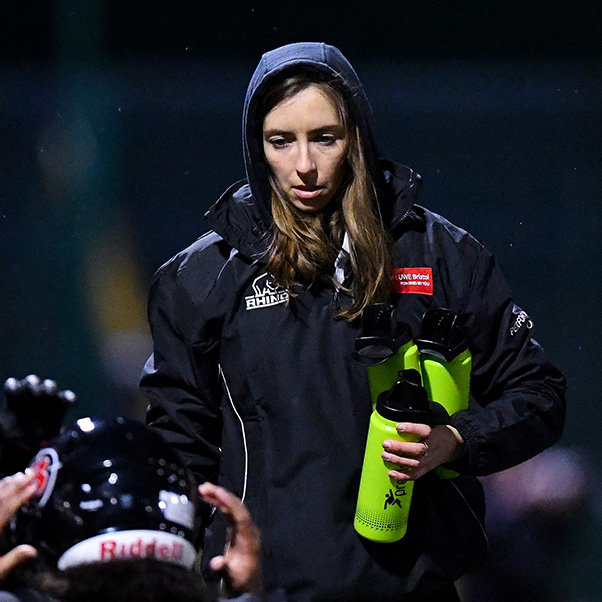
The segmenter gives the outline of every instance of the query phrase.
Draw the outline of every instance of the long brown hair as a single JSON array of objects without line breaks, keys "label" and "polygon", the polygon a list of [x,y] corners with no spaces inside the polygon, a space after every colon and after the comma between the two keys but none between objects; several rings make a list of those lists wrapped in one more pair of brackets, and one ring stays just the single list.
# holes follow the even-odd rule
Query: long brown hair
[{"label": "long brown hair", "polygon": [[[310,86],[316,86],[333,101],[348,137],[347,175],[336,196],[319,212],[304,212],[285,199],[274,179],[270,176],[272,193],[273,237],[269,250],[267,270],[279,285],[284,286],[295,297],[295,288],[301,285],[311,286],[321,275],[330,278],[336,286],[351,294],[353,300],[351,306],[338,309],[337,316],[351,321],[358,317],[366,306],[377,301],[387,301],[390,291],[390,258],[388,237],[379,214],[376,188],[367,167],[359,130],[352,122],[350,112],[342,94],[333,83],[316,73],[299,73],[285,79],[274,86],[265,97],[261,117],[262,121],[271,110],[283,101],[289,99]],[[334,279],[334,265],[343,243],[345,232],[349,240],[352,280],[347,287]]]}]

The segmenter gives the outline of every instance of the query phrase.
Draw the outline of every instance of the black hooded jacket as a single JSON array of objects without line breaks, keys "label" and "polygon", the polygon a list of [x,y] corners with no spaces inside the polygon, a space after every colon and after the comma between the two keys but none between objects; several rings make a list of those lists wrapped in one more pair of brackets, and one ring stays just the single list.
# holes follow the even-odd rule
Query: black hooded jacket
[{"label": "black hooded jacket", "polygon": [[[148,419],[181,452],[199,479],[217,481],[243,498],[262,532],[267,587],[284,586],[291,600],[401,600],[406,592],[431,594],[479,564],[486,549],[482,492],[476,477],[523,462],[558,440],[564,424],[564,376],[548,363],[540,346],[533,339],[533,322],[514,302],[493,257],[477,240],[447,220],[414,203],[421,179],[411,169],[379,159],[373,137],[372,113],[355,72],[335,47],[311,43],[290,45],[265,54],[253,76],[245,102],[243,140],[248,180],[232,185],[206,215],[212,230],[163,266],[155,275],[148,310],[155,348],[142,376],[142,388],[150,400]],[[430,473],[415,483],[407,535],[397,544],[373,544],[354,532],[353,519],[371,406],[366,370],[351,360],[360,323],[335,319],[338,297],[329,278],[291,298],[266,275],[266,252],[270,235],[270,193],[256,112],[264,90],[285,71],[301,66],[331,74],[343,91],[362,136],[367,162],[377,185],[383,218],[393,238],[394,285],[391,297],[397,319],[408,323],[415,334],[426,309],[441,306],[463,312],[473,358],[472,389],[475,406],[453,415],[453,423],[466,442],[466,454],[454,466],[462,475],[445,481]],[[217,517],[205,530],[204,559],[222,552],[225,528]],[[412,286],[415,277],[423,284]]]}]

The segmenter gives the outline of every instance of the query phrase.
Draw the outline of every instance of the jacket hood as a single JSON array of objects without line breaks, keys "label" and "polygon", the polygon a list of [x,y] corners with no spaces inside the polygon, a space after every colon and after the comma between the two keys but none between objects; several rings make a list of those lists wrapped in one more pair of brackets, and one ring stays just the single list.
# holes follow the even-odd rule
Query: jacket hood
[{"label": "jacket hood", "polygon": [[272,222],[271,209],[271,193],[268,177],[268,168],[264,158],[262,136],[262,124],[258,115],[261,103],[272,83],[285,76],[288,72],[293,73],[300,68],[309,69],[328,75],[339,89],[348,104],[353,120],[359,129],[363,142],[366,161],[377,188],[381,188],[382,173],[378,164],[378,154],[374,136],[374,122],[373,113],[358,77],[351,65],[337,48],[323,43],[302,42],[286,45],[265,53],[262,57],[253,75],[247,90],[243,114],[243,149],[246,172],[251,191],[262,219],[268,224]]}]

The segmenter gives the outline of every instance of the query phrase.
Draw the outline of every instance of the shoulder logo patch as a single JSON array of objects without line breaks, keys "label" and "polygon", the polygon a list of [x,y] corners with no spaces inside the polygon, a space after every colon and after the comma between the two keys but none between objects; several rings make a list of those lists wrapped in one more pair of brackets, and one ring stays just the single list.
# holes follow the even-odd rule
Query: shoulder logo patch
[{"label": "shoulder logo patch", "polygon": [[252,284],[253,294],[245,297],[246,310],[250,310],[257,309],[271,306],[287,302],[289,297],[288,291],[276,285],[269,274],[265,273],[256,278]]},{"label": "shoulder logo patch", "polygon": [[433,295],[433,287],[432,268],[428,267],[403,267],[403,268],[394,268],[392,278],[392,288],[395,293],[407,293],[416,294]]},{"label": "shoulder logo patch", "polygon": [[516,317],[510,329],[510,335],[513,336],[518,333],[518,332],[524,324],[528,330],[532,329],[534,325],[532,321],[526,312],[521,309],[516,315]]}]

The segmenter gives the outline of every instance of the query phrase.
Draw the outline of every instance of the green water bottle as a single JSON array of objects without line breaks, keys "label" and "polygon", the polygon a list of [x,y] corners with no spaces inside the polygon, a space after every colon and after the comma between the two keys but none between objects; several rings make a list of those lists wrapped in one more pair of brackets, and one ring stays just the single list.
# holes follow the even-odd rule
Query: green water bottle
[{"label": "green water bottle", "polygon": [[420,370],[418,349],[412,338],[410,327],[406,323],[395,321],[393,315],[394,309],[390,303],[376,303],[366,307],[362,314],[361,335],[355,339],[355,350],[352,356],[355,361],[367,369],[370,392],[373,409],[380,394],[390,389],[398,379],[401,371],[407,369]]},{"label": "green water bottle", "polygon": [[[444,407],[450,415],[469,406],[470,380],[472,365],[472,356],[468,348],[468,340],[466,330],[461,326],[459,313],[445,308],[433,308],[424,313],[416,343],[418,348],[423,384],[431,401],[436,401]],[[441,478],[451,478],[458,476],[457,472],[446,469],[441,466],[435,470]]]},{"label": "green water bottle", "polygon": [[388,543],[400,540],[406,533],[414,482],[412,481],[401,482],[388,476],[388,472],[393,469],[399,471],[400,466],[382,459],[384,440],[415,441],[421,440],[417,436],[398,433],[395,427],[398,422],[410,422],[431,424],[433,417],[426,391],[422,386],[419,372],[415,369],[401,370],[399,379],[390,390],[379,395],[375,409],[371,416],[364,457],[354,523],[355,530],[362,536],[374,542]]}]

